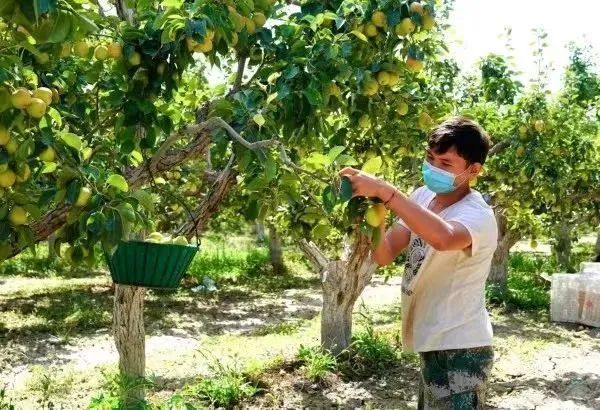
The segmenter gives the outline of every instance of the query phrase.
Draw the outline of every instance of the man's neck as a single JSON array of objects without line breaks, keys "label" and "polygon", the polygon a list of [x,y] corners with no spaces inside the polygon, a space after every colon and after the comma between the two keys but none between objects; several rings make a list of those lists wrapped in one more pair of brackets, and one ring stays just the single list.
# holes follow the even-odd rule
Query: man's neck
[{"label": "man's neck", "polygon": [[466,184],[459,187],[454,191],[447,193],[440,194],[436,194],[436,202],[445,208],[459,201],[470,193],[471,191],[470,187]]}]

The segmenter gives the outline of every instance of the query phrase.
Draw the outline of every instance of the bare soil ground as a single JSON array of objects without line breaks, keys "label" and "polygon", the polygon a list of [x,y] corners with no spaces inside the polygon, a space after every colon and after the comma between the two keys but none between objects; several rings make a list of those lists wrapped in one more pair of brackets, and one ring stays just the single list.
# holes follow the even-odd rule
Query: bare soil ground
[{"label": "bare soil ground", "polygon": [[[4,385],[19,410],[39,408],[40,397],[46,394],[51,396],[56,408],[73,409],[84,408],[103,386],[102,372],[114,371],[118,357],[109,332],[112,298],[107,275],[69,280],[55,279],[0,278],[0,388]],[[148,373],[154,376],[157,386],[151,394],[154,398],[165,397],[200,375],[207,374],[212,359],[244,364],[265,361],[280,356],[291,358],[301,345],[317,345],[319,329],[320,290],[314,280],[307,280],[295,288],[274,292],[245,288],[232,288],[210,298],[184,290],[175,294],[149,294],[146,304]],[[492,409],[600,409],[600,330],[552,323],[545,313],[506,313],[495,309],[492,313],[496,337],[496,360],[488,403]],[[305,381],[296,369],[280,369],[267,374],[268,391],[243,408],[381,408],[392,409],[415,408],[419,364],[412,358],[405,358],[383,373],[364,380],[346,380],[333,375],[317,385]],[[399,328],[400,278],[394,278],[387,282],[377,277],[363,295],[362,303],[374,317],[377,328],[394,331]],[[53,381],[51,391],[36,379],[36,365],[40,365]]]}]

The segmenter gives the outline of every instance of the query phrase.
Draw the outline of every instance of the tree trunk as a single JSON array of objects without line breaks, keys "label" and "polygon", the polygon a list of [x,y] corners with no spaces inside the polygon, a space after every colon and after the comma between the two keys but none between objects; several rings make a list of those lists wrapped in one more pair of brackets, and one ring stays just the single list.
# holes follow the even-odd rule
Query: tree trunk
[{"label": "tree trunk", "polygon": [[597,238],[595,248],[596,257],[595,260],[596,262],[600,262],[600,230],[597,235]]},{"label": "tree trunk", "polygon": [[285,271],[285,267],[283,259],[283,254],[282,249],[281,238],[276,228],[273,224],[269,224],[269,246],[270,262],[275,273],[281,273]]},{"label": "tree trunk", "polygon": [[57,256],[55,249],[56,235],[55,236],[54,234],[49,236],[47,241],[48,251],[48,261],[52,262],[56,260]]},{"label": "tree trunk", "polygon": [[304,241],[300,242],[300,248],[313,264],[319,269],[323,291],[323,300],[321,324],[321,345],[336,355],[349,347],[352,341],[352,315],[355,303],[362,292],[371,279],[376,267],[370,256],[370,246],[366,238],[360,237],[353,245],[346,241],[341,260],[329,261],[315,244]]},{"label": "tree trunk", "polygon": [[123,393],[123,399],[126,405],[134,405],[145,398],[144,384],[139,382],[145,377],[145,335],[143,314],[144,310],[144,300],[146,288],[116,284],[115,290],[113,320],[113,330],[116,347],[119,354],[119,368],[121,375],[125,377],[128,382],[142,387],[127,388]]},{"label": "tree trunk", "polygon": [[257,242],[259,244],[264,244],[265,240],[265,228],[263,223],[261,222],[256,221],[255,226],[255,230]]},{"label": "tree trunk", "polygon": [[572,241],[571,234],[571,230],[572,226],[566,221],[562,221],[557,228],[554,249],[555,256],[558,263],[562,268],[568,271],[572,271],[571,261]]},{"label": "tree trunk", "polygon": [[497,248],[493,256],[489,277],[488,275],[488,283],[496,285],[502,293],[507,290],[508,270],[510,250],[520,238],[517,235],[509,229],[507,220],[503,213],[503,209],[497,208],[495,212],[498,229],[498,243]]}]

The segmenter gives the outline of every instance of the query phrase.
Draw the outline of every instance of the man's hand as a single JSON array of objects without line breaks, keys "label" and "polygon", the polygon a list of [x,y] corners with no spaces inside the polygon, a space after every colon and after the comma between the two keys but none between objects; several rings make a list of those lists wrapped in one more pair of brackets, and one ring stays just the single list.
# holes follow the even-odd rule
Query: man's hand
[{"label": "man's hand", "polygon": [[350,167],[346,167],[340,172],[340,176],[349,178],[352,186],[352,196],[355,197],[360,196],[374,198],[378,198],[384,201],[389,199],[393,192],[392,187],[377,177]]}]

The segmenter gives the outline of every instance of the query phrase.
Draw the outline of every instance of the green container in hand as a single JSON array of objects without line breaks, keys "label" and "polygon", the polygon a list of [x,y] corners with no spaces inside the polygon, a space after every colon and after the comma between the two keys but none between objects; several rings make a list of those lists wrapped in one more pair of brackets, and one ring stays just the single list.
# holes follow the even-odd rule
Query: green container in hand
[{"label": "green container in hand", "polygon": [[199,248],[195,245],[186,245],[159,243],[130,240],[131,241],[121,241],[112,256],[105,252],[105,257],[114,283],[152,288],[173,289],[178,287],[183,276],[189,267]]}]

